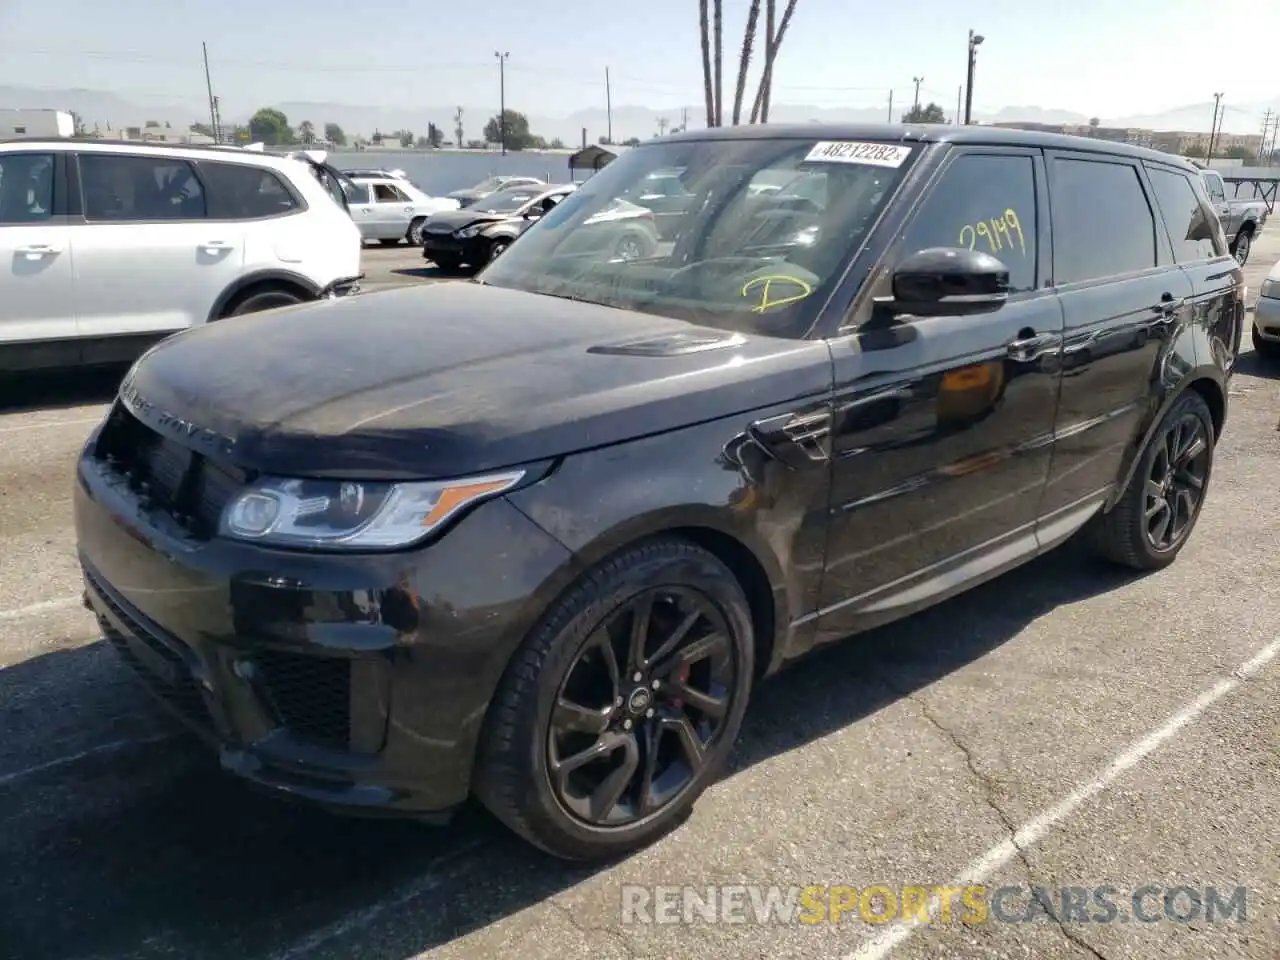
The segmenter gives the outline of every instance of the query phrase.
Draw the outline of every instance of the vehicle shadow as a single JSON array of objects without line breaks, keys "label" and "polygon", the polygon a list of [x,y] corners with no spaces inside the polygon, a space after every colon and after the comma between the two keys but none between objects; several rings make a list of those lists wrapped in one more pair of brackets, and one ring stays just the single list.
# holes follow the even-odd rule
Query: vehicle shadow
[{"label": "vehicle shadow", "polygon": [[[111,724],[113,712],[136,708],[132,683],[122,684],[110,703],[101,691],[120,681],[124,671],[101,643],[75,650],[50,653],[0,671],[0,728],[17,731],[0,756],[0,859],[16,867],[0,890],[0,939],[24,958],[127,955],[138,959],[178,954],[185,958],[350,956],[346,938],[357,937],[363,954],[399,959],[418,955],[543,901],[608,867],[577,867],[552,860],[511,836],[480,809],[468,808],[447,829],[402,822],[347,820],[266,797],[219,771],[201,747],[183,737],[8,779],[26,737],[35,750],[44,725],[13,713],[34,706],[30,690],[38,688],[41,717],[81,710],[78,726]],[[726,778],[855,723],[997,648],[1049,610],[1119,587],[1132,577],[1089,561],[1070,544],[1014,573],[906,621],[821,650],[758,689]]]},{"label": "vehicle shadow", "polygon": [[1261,379],[1273,380],[1280,379],[1280,362],[1265,358],[1255,349],[1250,347],[1242,349],[1236,360],[1233,373],[1257,377]]},{"label": "vehicle shadow", "polygon": [[126,364],[72,370],[6,375],[0,378],[0,415],[38,410],[54,410],[93,404],[110,402],[130,366]]}]

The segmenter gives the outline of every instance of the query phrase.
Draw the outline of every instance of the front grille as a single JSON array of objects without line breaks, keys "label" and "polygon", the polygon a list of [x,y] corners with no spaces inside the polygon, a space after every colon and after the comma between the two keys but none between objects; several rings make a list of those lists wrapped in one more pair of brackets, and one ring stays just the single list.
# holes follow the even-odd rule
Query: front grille
[{"label": "front grille", "polygon": [[172,646],[178,641],[167,641],[119,602],[91,569],[85,567],[84,572],[86,583],[129,632],[126,636],[105,617],[98,617],[104,636],[126,664],[148,687],[189,722],[201,728],[212,728],[212,722],[201,690],[183,658]]},{"label": "front grille", "polygon": [[247,473],[231,465],[212,460],[151,429],[117,401],[103,426],[94,451],[95,458],[126,479],[130,488],[146,507],[163,511],[197,539],[208,539],[216,533],[222,510],[250,479]]},{"label": "front grille", "polygon": [[270,701],[280,723],[298,737],[328,748],[346,750],[350,747],[351,709],[351,663],[347,659],[270,651],[264,651],[255,655],[254,659],[261,672]]}]

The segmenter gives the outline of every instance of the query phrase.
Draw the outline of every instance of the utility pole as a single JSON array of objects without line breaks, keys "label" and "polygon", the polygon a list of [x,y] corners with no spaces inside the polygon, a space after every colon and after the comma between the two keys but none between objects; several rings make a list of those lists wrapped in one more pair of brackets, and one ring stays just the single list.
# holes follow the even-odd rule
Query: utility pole
[{"label": "utility pole", "polygon": [[218,127],[216,102],[212,92],[210,73],[207,52],[207,43],[202,41],[202,48],[204,68],[209,104],[211,124],[211,132],[216,142],[220,142]]},{"label": "utility pole", "polygon": [[682,108],[681,132],[687,131],[688,110],[687,106]]},{"label": "utility pole", "polygon": [[962,107],[962,100],[964,87],[962,86],[958,86],[957,95],[957,106],[953,122],[958,125],[960,124],[961,111]]},{"label": "utility pole", "polygon": [[498,60],[500,71],[500,102],[499,125],[501,148],[501,155],[505,156],[507,152],[505,122],[505,63],[509,56],[509,52],[500,52],[495,51],[494,56]]},{"label": "utility pole", "polygon": [[222,140],[221,135],[220,98],[213,95],[213,135],[216,143],[221,143]]},{"label": "utility pole", "polygon": [[924,77],[913,77],[913,82],[915,87],[913,103],[913,113],[918,112],[920,86],[923,81]]},{"label": "utility pole", "polygon": [[606,94],[607,114],[607,142],[611,145],[613,141],[612,134],[611,88],[609,67],[605,67]]},{"label": "utility pole", "polygon": [[888,102],[888,122],[893,123],[893,108],[894,90],[890,87]]},{"label": "utility pole", "polygon": [[1206,154],[1206,163],[1212,162],[1217,136],[1217,132],[1219,124],[1219,108],[1224,92],[1218,92],[1213,95],[1215,100],[1214,107],[1213,120],[1211,124],[1210,138]]},{"label": "utility pole", "polygon": [[984,42],[984,36],[976,33],[970,28],[968,39],[967,76],[965,98],[964,122],[966,126],[971,124],[972,106],[972,99],[977,47]]},{"label": "utility pole", "polygon": [[1269,107],[1265,112],[1261,138],[1256,158],[1260,164],[1263,158],[1273,120],[1274,113]]}]

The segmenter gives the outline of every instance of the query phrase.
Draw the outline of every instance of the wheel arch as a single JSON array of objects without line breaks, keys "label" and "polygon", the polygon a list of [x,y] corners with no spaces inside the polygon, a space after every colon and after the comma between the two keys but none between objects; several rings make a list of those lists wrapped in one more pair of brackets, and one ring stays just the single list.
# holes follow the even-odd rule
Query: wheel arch
[{"label": "wheel arch", "polygon": [[1220,438],[1226,417],[1227,397],[1224,380],[1220,371],[1213,367],[1206,366],[1195,369],[1188,373],[1175,388],[1167,392],[1162,402],[1150,418],[1138,441],[1126,453],[1124,464],[1116,486],[1107,500],[1104,510],[1110,510],[1123,494],[1138,467],[1142,456],[1169,410],[1189,391],[1195,392],[1202,397],[1209,409],[1213,422],[1215,445]]},{"label": "wheel arch", "polygon": [[297,294],[304,300],[312,300],[318,297],[322,288],[309,278],[291,271],[276,269],[268,269],[253,272],[239,278],[223,290],[214,303],[206,320],[212,321],[222,318],[234,303],[245,296],[261,290],[283,288]]}]

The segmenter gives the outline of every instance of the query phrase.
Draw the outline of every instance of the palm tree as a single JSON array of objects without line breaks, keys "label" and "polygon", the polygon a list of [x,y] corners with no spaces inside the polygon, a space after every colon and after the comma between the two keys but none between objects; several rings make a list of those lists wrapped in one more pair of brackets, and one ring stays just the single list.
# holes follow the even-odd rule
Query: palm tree
[{"label": "palm tree", "polygon": [[706,124],[709,127],[715,126],[715,103],[713,94],[709,28],[709,5],[708,0],[700,0],[700,21],[702,62],[704,81]]},{"label": "palm tree", "polygon": [[308,120],[304,120],[299,127],[300,138],[304,144],[310,144],[314,142],[315,138],[315,134],[314,125]]},{"label": "palm tree", "polygon": [[748,70],[753,50],[753,45],[756,32],[760,9],[760,0],[751,0],[751,5],[749,9],[740,57],[738,76],[733,109],[732,120],[733,125],[740,124]]},{"label": "palm tree", "polygon": [[723,0],[713,0],[714,32],[714,94],[715,126],[722,126],[722,93],[723,13]]},{"label": "palm tree", "polygon": [[789,0],[775,34],[772,30],[772,13],[774,0],[767,0],[766,15],[766,48],[765,63],[751,116],[750,122],[768,122],[768,112],[772,86],[773,70],[779,48],[796,7],[797,0]]}]

